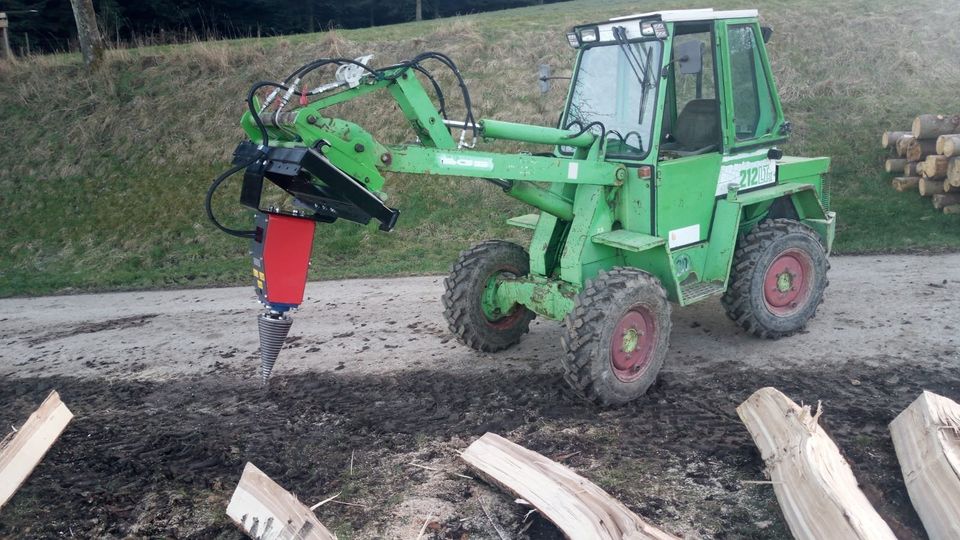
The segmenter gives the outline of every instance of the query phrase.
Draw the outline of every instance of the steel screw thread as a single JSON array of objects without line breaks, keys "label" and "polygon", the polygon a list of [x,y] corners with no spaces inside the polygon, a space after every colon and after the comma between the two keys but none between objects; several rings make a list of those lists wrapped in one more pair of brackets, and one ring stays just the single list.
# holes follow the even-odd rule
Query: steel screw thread
[{"label": "steel screw thread", "polygon": [[285,315],[273,313],[263,313],[258,318],[258,328],[259,332],[261,365],[260,370],[262,381],[265,384],[269,378],[280,351],[292,325],[292,319]]}]

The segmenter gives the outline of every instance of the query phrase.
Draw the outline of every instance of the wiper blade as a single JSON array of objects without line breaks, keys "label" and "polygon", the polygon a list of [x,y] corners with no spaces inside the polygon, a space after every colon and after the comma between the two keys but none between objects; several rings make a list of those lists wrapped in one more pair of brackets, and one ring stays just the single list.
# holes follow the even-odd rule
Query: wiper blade
[{"label": "wiper blade", "polygon": [[[642,85],[646,84],[645,78],[645,70],[636,54],[627,41],[625,29],[619,26],[613,28],[614,37],[619,47],[626,57],[627,61],[638,80]],[[642,71],[644,75],[640,75]]]},{"label": "wiper blade", "polygon": [[645,109],[644,105],[650,85],[648,80],[649,72],[648,68],[652,60],[651,55],[653,50],[647,49],[645,62],[641,62],[639,57],[636,53],[636,44],[631,45],[628,41],[626,36],[626,32],[623,27],[619,26],[613,29],[614,38],[624,53],[641,86],[641,98],[638,122],[639,124],[643,123]]}]

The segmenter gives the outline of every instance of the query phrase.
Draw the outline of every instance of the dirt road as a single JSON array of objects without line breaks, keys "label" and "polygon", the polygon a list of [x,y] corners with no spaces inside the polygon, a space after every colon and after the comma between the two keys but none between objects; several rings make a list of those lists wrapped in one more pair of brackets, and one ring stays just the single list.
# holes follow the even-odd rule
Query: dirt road
[{"label": "dirt road", "polygon": [[[0,515],[0,536],[123,536],[238,537],[222,512],[245,462],[251,461],[309,503],[341,491],[338,501],[360,505],[328,504],[319,509],[320,518],[344,538],[413,538],[430,515],[438,522],[431,530],[436,538],[496,538],[491,519],[512,534],[523,528],[524,509],[493,488],[450,474],[463,471],[455,454],[484,431],[496,431],[551,457],[566,456],[564,462],[617,496],[644,517],[675,533],[707,537],[780,537],[786,533],[771,487],[741,481],[763,479],[761,461],[733,408],[756,388],[774,384],[800,402],[824,401],[823,423],[852,461],[868,495],[896,529],[907,537],[923,535],[902,484],[885,425],[924,388],[960,399],[960,255],[835,258],[826,302],[805,333],[777,342],[746,337],[727,320],[716,300],[675,311],[671,353],[660,379],[647,396],[625,407],[604,411],[582,404],[566,392],[556,360],[561,351],[558,324],[539,320],[518,347],[493,355],[475,353],[450,338],[441,316],[442,277],[312,282],[266,393],[256,384],[256,305],[250,288],[187,290],[0,300],[0,427],[20,423],[52,387],[58,389],[77,416],[56,446]],[[535,538],[556,538],[553,527],[536,516],[523,534]]]}]

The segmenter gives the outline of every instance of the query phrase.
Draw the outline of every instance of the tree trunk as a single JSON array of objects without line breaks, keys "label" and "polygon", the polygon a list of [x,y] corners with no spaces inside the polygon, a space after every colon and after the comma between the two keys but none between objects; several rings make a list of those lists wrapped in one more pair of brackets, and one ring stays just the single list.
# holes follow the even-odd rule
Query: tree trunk
[{"label": "tree trunk", "polygon": [[945,193],[941,194],[935,194],[932,198],[932,202],[935,209],[940,210],[947,206],[950,206],[960,204],[960,193]]},{"label": "tree trunk", "polygon": [[899,192],[916,191],[921,177],[915,176],[907,176],[903,177],[894,177],[891,184],[894,189]]},{"label": "tree trunk", "polygon": [[906,155],[908,143],[912,141],[915,138],[910,134],[908,134],[903,136],[898,139],[895,146],[896,150],[896,154],[900,157],[905,157]]},{"label": "tree trunk", "polygon": [[307,18],[307,30],[310,34],[315,32],[315,0],[307,0],[306,4],[307,4],[306,14]]},{"label": "tree trunk", "polygon": [[919,180],[918,188],[920,195],[923,197],[929,197],[937,194],[941,194],[945,193],[944,188],[944,182],[940,180],[934,180],[923,177]]},{"label": "tree trunk", "polygon": [[960,115],[951,115],[953,116],[927,114],[916,117],[912,125],[912,133],[915,138],[922,139],[934,139],[942,135],[952,134],[960,131]]},{"label": "tree trunk", "polygon": [[938,153],[948,157],[955,156],[960,156],[960,134],[941,135],[937,141],[937,151]]},{"label": "tree trunk", "polygon": [[924,159],[928,156],[936,154],[936,140],[926,139],[919,139],[913,138],[907,143],[905,156],[908,161],[920,161]]},{"label": "tree trunk", "polygon": [[905,135],[911,134],[910,132],[902,131],[893,131],[891,132],[884,132],[882,136],[882,148],[887,149],[895,149],[897,141]]},{"label": "tree trunk", "polygon": [[920,176],[920,168],[921,162],[906,162],[904,167],[903,174],[905,176]]},{"label": "tree trunk", "polygon": [[422,13],[422,0],[416,0],[416,21],[421,21],[423,20]]},{"label": "tree trunk", "polygon": [[82,55],[85,64],[92,69],[99,67],[104,55],[104,43],[98,28],[92,0],[70,0],[75,18]]},{"label": "tree trunk", "polygon": [[13,54],[9,44],[9,34],[8,19],[6,13],[0,12],[0,58],[9,59],[13,59]]},{"label": "tree trunk", "polygon": [[889,173],[899,173],[904,172],[907,161],[901,158],[892,158],[886,160],[884,166],[885,171]]}]

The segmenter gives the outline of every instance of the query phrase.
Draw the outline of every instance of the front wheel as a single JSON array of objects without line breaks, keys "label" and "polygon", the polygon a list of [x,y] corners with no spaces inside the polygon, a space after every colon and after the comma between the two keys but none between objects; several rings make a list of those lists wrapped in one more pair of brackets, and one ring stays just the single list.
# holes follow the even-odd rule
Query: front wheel
[{"label": "front wheel", "polygon": [[815,316],[828,284],[827,272],[829,265],[825,250],[816,232],[799,222],[787,219],[773,219],[762,222],[740,242],[735,253],[728,290],[721,301],[729,317],[745,330],[759,337],[774,339],[791,335],[804,328],[808,321]]},{"label": "front wheel", "polygon": [[615,268],[606,272],[600,272],[596,279],[589,281],[576,299],[573,310],[565,317],[565,331],[562,341],[566,353],[562,361],[567,383],[582,397],[589,401],[606,406],[626,403],[644,394],[653,383],[664,362],[668,350],[671,327],[670,306],[663,288],[657,278],[638,270],[627,268]]},{"label": "front wheel", "polygon": [[461,342],[478,351],[493,352],[503,350],[517,343],[528,330],[535,314],[523,305],[515,304],[508,310],[502,312],[490,306],[489,298],[494,294],[498,279],[503,277],[512,278],[526,276],[529,271],[529,257],[523,247],[510,242],[489,239],[462,252],[445,281],[445,292],[442,299],[445,308],[444,314],[451,331]]}]

